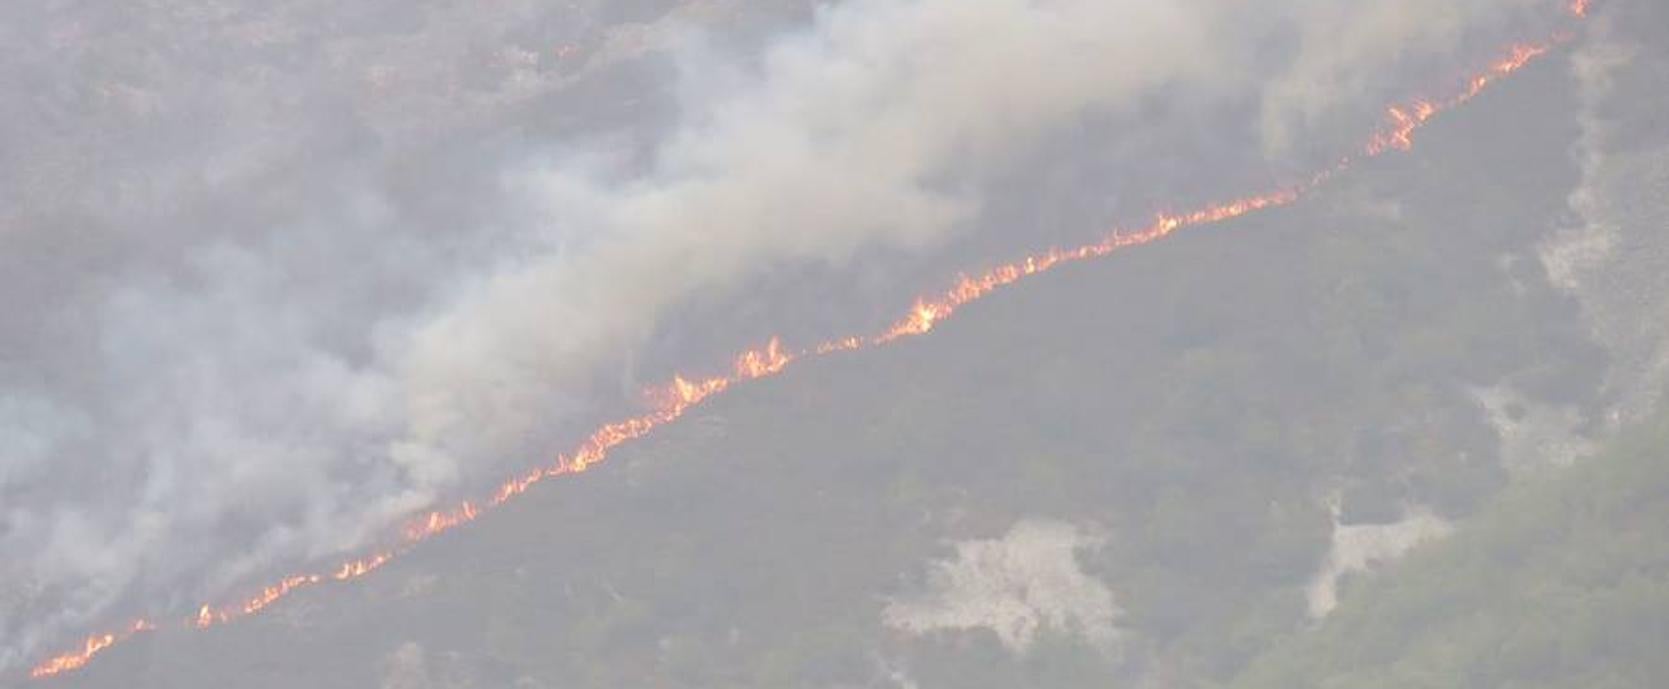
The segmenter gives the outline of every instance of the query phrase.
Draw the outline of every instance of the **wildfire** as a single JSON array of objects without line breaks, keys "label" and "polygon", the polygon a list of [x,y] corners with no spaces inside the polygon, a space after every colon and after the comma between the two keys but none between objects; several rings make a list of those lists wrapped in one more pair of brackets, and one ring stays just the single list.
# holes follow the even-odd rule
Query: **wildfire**
[{"label": "wildfire", "polygon": [[[1507,54],[1467,81],[1465,89],[1442,103],[1421,99],[1388,108],[1386,124],[1370,138],[1363,150],[1367,156],[1376,156],[1391,150],[1409,150],[1413,144],[1412,137],[1414,132],[1442,111],[1465,104],[1479,95],[1493,83],[1517,71],[1548,52],[1558,43],[1566,39],[1562,37],[1543,44],[1521,44],[1512,46]],[[1571,9],[1578,16],[1583,16],[1587,5],[1579,0]]]},{"label": "wildfire", "polygon": [[137,634],[154,630],[155,626],[142,619],[134,622],[126,629],[121,632],[90,636],[84,642],[82,648],[59,655],[42,662],[30,671],[30,678],[41,679],[80,669],[90,662],[95,655]]},{"label": "wildfire", "polygon": [[[583,472],[606,459],[612,449],[677,419],[694,406],[742,382],[773,376],[800,359],[879,346],[928,333],[961,307],[1003,287],[1066,263],[1106,256],[1120,250],[1151,243],[1187,227],[1225,221],[1265,209],[1290,204],[1352,165],[1348,156],[1303,184],[1178,214],[1159,214],[1148,226],[1133,230],[1116,230],[1098,242],[1070,249],[1055,248],[989,269],[975,276],[963,275],[944,293],[918,299],[904,317],[877,335],[839,337],[802,350],[788,351],[777,338],[737,356],[729,374],[702,378],[675,376],[669,384],[646,391],[650,412],[599,427],[579,445],[550,464],[504,482],[484,503],[466,501],[448,510],[433,511],[405,525],[397,547],[343,563],[328,574],[290,575],[244,601],[221,607],[204,604],[186,626],[205,629],[258,613],[297,590],[326,583],[352,581],[375,571],[416,544],[480,518],[487,511],[510,501],[544,480]],[[1388,109],[1386,123],[1370,137],[1361,151],[1365,158],[1413,147],[1413,133],[1441,112],[1472,100],[1495,82],[1526,66],[1565,39],[1557,38],[1546,43],[1517,45],[1468,81],[1457,94],[1441,100],[1417,99]],[[122,631],[88,637],[80,648],[46,660],[31,670],[31,678],[46,678],[82,668],[98,653],[156,626],[140,620]],[[1589,12],[1589,0],[1573,0],[1567,10],[1582,18]]]},{"label": "wildfire", "polygon": [[348,581],[362,577],[379,568],[390,561],[394,557],[393,553],[385,552],[368,557],[342,563],[330,578],[336,581]]},{"label": "wildfire", "polygon": [[261,592],[235,606],[217,609],[207,604],[202,605],[191,622],[192,626],[200,629],[228,622],[236,618],[255,614],[300,588],[321,583],[326,579],[320,575],[313,574],[291,576],[275,584],[263,588]]}]

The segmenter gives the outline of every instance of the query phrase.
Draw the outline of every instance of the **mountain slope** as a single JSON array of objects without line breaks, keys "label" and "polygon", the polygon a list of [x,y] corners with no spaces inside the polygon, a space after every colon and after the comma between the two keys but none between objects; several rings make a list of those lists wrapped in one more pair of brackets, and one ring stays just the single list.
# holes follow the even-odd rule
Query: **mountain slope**
[{"label": "mountain slope", "polygon": [[[1094,264],[1071,267],[979,302],[920,341],[816,362],[717,399],[674,426],[622,451],[597,471],[548,487],[462,531],[438,539],[359,585],[300,593],[268,615],[205,633],[160,632],[114,650],[62,687],[458,687],[1105,686],[1110,679],[1172,687],[1229,681],[1282,636],[1307,625],[1306,591],[1329,550],[1335,524],[1390,523],[1415,506],[1449,522],[1468,516],[1509,481],[1499,441],[1475,389],[1508,388],[1527,406],[1584,409],[1595,404],[1594,372],[1602,363],[1568,300],[1545,282],[1532,254],[1577,176],[1566,150],[1574,135],[1566,76],[1557,60],[1536,67],[1423,133],[1419,150],[1362,167],[1304,204],[1196,231]],[[909,600],[938,608],[934,624],[889,624],[889,609]],[[1050,602],[1110,604],[1106,620],[1055,616]]]},{"label": "mountain slope", "polygon": [[1543,688],[1588,687],[1656,687],[1669,682],[1669,659],[1661,653],[1669,632],[1669,511],[1669,416],[1660,416],[1628,434],[1605,453],[1569,471],[1512,489],[1453,539],[1419,554],[1403,566],[1354,590],[1325,625],[1290,640],[1260,660],[1234,687],[1350,687],[1354,689],[1468,686]]}]

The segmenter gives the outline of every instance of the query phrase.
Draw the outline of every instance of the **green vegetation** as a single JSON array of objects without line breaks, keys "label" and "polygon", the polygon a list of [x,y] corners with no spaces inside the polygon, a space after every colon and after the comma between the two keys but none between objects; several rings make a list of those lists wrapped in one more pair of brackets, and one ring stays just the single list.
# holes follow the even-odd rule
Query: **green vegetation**
[{"label": "green vegetation", "polygon": [[[923,687],[1232,687],[1236,689],[1669,686],[1659,649],[1669,643],[1669,422],[1634,434],[1600,459],[1511,488],[1496,435],[1471,392],[1477,386],[1507,385],[1537,404],[1598,410],[1601,360],[1572,304],[1548,286],[1529,249],[1562,209],[1574,175],[1565,145],[1570,117],[1539,94],[1526,109],[1514,94],[1563,77],[1544,68],[1480,99],[1466,112],[1511,127],[1430,128],[1418,153],[1374,161],[1305,203],[1190,233],[1098,263],[1065,268],[973,304],[926,339],[797,366],[781,377],[735,389],[646,440],[625,447],[597,471],[537,491],[458,535],[440,538],[359,585],[300,593],[279,612],[208,634],[163,638],[114,650],[81,677],[94,686],[378,687],[392,658],[420,666],[434,687],[894,687],[901,672]],[[1046,629],[1028,653],[1011,653],[990,630],[904,635],[881,624],[887,600],[920,590],[927,564],[951,555],[950,542],[999,537],[1020,519],[1069,521],[1106,537],[1077,558],[1120,607],[1116,653]],[[1303,592],[1331,547],[1333,494],[1347,523],[1386,523],[1416,504],[1461,524],[1455,536],[1379,573],[1346,580],[1340,609],[1312,629]],[[273,657],[310,659],[267,676]]]},{"label": "green vegetation", "polygon": [[1518,689],[1582,689],[1669,686],[1669,536],[1669,414],[1631,433],[1597,459],[1511,489],[1451,539],[1421,551],[1402,566],[1350,590],[1340,606],[1320,627],[1288,640],[1259,660],[1233,685],[1239,689],[1507,687]]}]

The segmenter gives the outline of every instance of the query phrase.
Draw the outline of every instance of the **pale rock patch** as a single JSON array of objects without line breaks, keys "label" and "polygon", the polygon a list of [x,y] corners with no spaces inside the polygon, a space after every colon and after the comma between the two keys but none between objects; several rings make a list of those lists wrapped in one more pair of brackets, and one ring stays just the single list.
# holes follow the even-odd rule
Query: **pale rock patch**
[{"label": "pale rock patch", "polygon": [[[1572,151],[1583,177],[1566,202],[1576,221],[1546,236],[1537,249],[1552,285],[1576,298],[1596,341],[1604,346],[1613,361],[1604,386],[1612,402],[1606,418],[1611,429],[1644,418],[1657,408],[1669,378],[1669,297],[1669,194],[1669,145],[1645,143],[1616,118],[1616,103],[1669,80],[1669,62],[1649,57],[1609,16],[1596,21],[1571,59],[1580,104],[1577,120],[1582,132]],[[1655,104],[1648,113],[1661,119],[1669,109]]]},{"label": "pale rock patch", "polygon": [[384,659],[381,685],[382,689],[432,689],[433,685],[430,679],[424,649],[416,642],[408,641],[392,652]]},{"label": "pale rock patch", "polygon": [[1499,438],[1501,462],[1504,468],[1516,475],[1548,467],[1556,468],[1570,466],[1578,459],[1595,451],[1594,441],[1579,433],[1585,420],[1580,410],[1572,406],[1555,406],[1533,401],[1509,386],[1499,385],[1486,388],[1474,388],[1471,392],[1473,397],[1484,410],[1491,426]]},{"label": "pale rock patch", "polygon": [[1027,653],[1044,628],[1076,635],[1091,645],[1111,652],[1119,636],[1115,623],[1120,612],[1108,587],[1082,570],[1077,553],[1101,548],[1104,540],[1070,523],[1030,518],[1015,524],[1003,538],[955,542],[955,557],[930,563],[925,595],[891,601],[882,612],[886,627],[915,636],[944,631],[991,630],[1012,653]]},{"label": "pale rock patch", "polygon": [[1447,536],[1454,529],[1449,522],[1421,507],[1406,507],[1403,519],[1392,524],[1339,524],[1340,509],[1338,499],[1331,501],[1334,525],[1331,543],[1327,556],[1306,590],[1308,613],[1313,620],[1327,616],[1338,604],[1338,583],[1345,574],[1369,571],[1400,559],[1418,545]]}]

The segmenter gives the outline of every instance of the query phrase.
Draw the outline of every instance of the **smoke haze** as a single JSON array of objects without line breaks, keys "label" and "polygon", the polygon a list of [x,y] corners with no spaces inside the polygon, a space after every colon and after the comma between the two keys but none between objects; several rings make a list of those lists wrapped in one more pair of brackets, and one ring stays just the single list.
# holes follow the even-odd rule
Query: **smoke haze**
[{"label": "smoke haze", "polygon": [[[1311,0],[1270,8],[1236,1],[882,0],[756,8],[738,2],[624,9],[605,4],[252,2],[161,1],[73,5],[10,3],[0,16],[0,374],[0,672],[95,621],[133,613],[177,615],[277,565],[353,550],[418,510],[536,462],[571,440],[575,423],[625,407],[613,384],[688,298],[741,291],[765,273],[820,267],[850,278],[853,260],[880,251],[920,267],[963,241],[1019,228],[993,227],[987,212],[1043,142],[1066,137],[1088,150],[1154,137],[1201,137],[1241,147],[1223,154],[1245,170],[1198,169],[1200,177],[1258,176],[1377,123],[1377,108],[1406,83],[1453,76],[1507,37],[1555,23],[1560,7],[1544,0],[1474,2]],[[1242,126],[1229,132],[1177,132],[1176,112]],[[664,365],[709,366],[722,353],[695,349]],[[1140,188],[1146,160],[1119,160],[1116,173]]]}]

